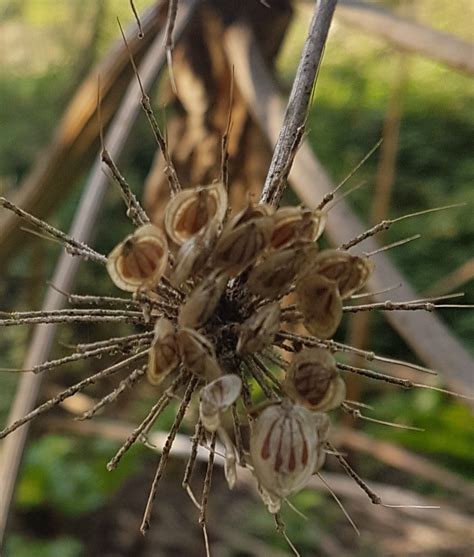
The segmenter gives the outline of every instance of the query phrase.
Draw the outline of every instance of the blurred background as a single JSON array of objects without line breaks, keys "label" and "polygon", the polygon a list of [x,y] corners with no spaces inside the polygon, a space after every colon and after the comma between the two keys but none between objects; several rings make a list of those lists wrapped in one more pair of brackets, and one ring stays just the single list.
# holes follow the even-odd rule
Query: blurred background
[{"label": "blurred background", "polygon": [[[465,292],[465,303],[474,302],[474,188],[474,84],[467,73],[416,54],[407,53],[377,31],[364,30],[342,10],[333,23],[309,118],[308,137],[318,158],[336,184],[344,177],[382,136],[385,144],[358,172],[352,183],[367,182],[347,198],[354,212],[367,223],[449,203],[466,202],[465,207],[401,222],[383,236],[385,244],[420,232],[421,238],[389,253],[391,258],[421,296]],[[353,397],[374,407],[377,418],[423,428],[424,432],[401,430],[335,416],[334,441],[368,483],[387,491],[391,503],[399,492],[441,504],[441,510],[412,512],[376,508],[340,480],[341,498],[362,532],[358,538],[325,489],[308,489],[292,501],[309,519],[304,520],[288,508],[283,512],[289,535],[303,555],[406,556],[472,556],[471,526],[474,430],[469,405],[435,391],[405,391],[361,380],[350,385]],[[152,530],[145,540],[137,530],[158,455],[143,447],[135,447],[112,474],[104,466],[120,444],[120,429],[138,423],[155,399],[153,389],[144,383],[85,429],[72,420],[82,401],[58,409],[33,424],[23,461],[5,547],[4,557],[47,557],[204,555],[202,535],[197,523],[197,511],[180,486],[186,459],[174,458],[160,489]],[[116,16],[126,26],[134,22],[128,2],[113,0],[0,0],[0,194],[9,198],[37,188],[29,209],[65,231],[69,228],[98,145],[96,124],[74,128],[90,105],[69,105],[77,92],[95,86],[97,72],[88,78],[91,67],[120,57]],[[212,1],[175,50],[176,74],[196,95],[175,99],[164,70],[151,94],[159,119],[166,127],[178,169],[185,183],[205,183],[219,166],[219,139],[228,104],[228,74],[208,71],[218,58],[212,53],[232,12],[214,15]],[[243,482],[230,493],[219,469],[213,484],[209,527],[213,556],[287,555],[289,550],[251,486]],[[39,309],[61,248],[20,230],[2,235],[0,212],[1,311]],[[312,10],[312,2],[269,2],[271,9],[259,6],[246,9],[246,18],[258,29],[266,61],[273,66],[281,91],[288,95]],[[119,163],[134,191],[159,221],[164,198],[162,167],[146,119],[140,115],[128,138]],[[260,188],[271,153],[237,91],[234,109],[237,132],[230,145],[234,203]],[[469,0],[379,1],[367,4],[467,41],[472,41],[473,3]],[[346,320],[338,338],[383,354],[418,362],[416,355],[378,313]],[[107,191],[93,246],[105,254],[130,230],[118,192],[112,187]],[[25,326],[3,328],[0,337],[0,367],[22,367],[32,330]],[[127,332],[99,324],[60,328],[52,357],[67,355],[69,346]],[[41,401],[79,380],[105,362],[66,365],[50,373],[42,384]],[[474,312],[447,310],[441,316],[459,342],[474,356]],[[113,289],[104,271],[85,263],[78,274],[74,292],[109,295]],[[113,116],[130,75],[110,73],[110,94],[104,98],[104,124]],[[0,424],[4,424],[17,387],[16,374],[0,374]],[[113,387],[106,381],[85,394],[97,400]],[[166,431],[175,415],[170,407],[155,428]],[[56,140],[65,130],[77,136],[61,150]],[[153,7],[152,0],[135,0],[138,11]],[[339,470],[330,458],[327,467],[332,474]],[[191,424],[182,430],[185,437],[193,433]],[[298,202],[289,192],[286,203]],[[61,121],[67,109],[70,120]],[[196,472],[201,482],[204,468]]]}]

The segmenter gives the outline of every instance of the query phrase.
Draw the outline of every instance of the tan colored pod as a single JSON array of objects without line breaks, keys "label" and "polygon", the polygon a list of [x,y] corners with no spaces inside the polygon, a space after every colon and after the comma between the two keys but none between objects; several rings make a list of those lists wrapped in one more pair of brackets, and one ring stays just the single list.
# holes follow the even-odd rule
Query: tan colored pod
[{"label": "tan colored pod", "polygon": [[280,318],[281,312],[279,304],[276,302],[261,307],[257,310],[242,324],[237,345],[237,353],[254,353],[262,351],[264,348],[271,345],[280,327]]},{"label": "tan colored pod", "polygon": [[180,365],[180,356],[179,354],[175,328],[172,322],[165,318],[161,318],[156,322],[154,331],[155,335],[149,353],[147,373],[148,380],[155,385],[159,384],[173,371]]},{"label": "tan colored pod", "polygon": [[284,387],[286,393],[294,401],[305,406],[313,411],[327,412],[341,405],[346,395],[345,383],[338,373],[335,359],[329,351],[319,348],[303,349],[295,356],[290,365],[285,378]]},{"label": "tan colored pod", "polygon": [[221,376],[222,373],[217,362],[214,348],[211,342],[205,336],[190,328],[180,328],[177,333],[178,345],[182,361],[186,369],[204,379],[211,381]]},{"label": "tan colored pod", "polygon": [[272,206],[265,204],[257,204],[249,203],[246,207],[239,212],[230,219],[225,229],[233,229],[251,220],[270,216],[276,212]]},{"label": "tan colored pod", "polygon": [[199,232],[213,221],[222,223],[226,214],[228,201],[227,194],[225,187],[222,183],[216,183],[210,185],[184,189],[174,196],[168,203],[165,214],[165,228],[168,235],[171,240],[178,245],[182,245],[190,238]]},{"label": "tan colored pod", "polygon": [[304,324],[310,333],[320,339],[327,339],[332,337],[336,331],[342,319],[343,310],[342,300],[336,282],[316,274],[307,274],[298,279],[295,292],[297,299],[297,306],[303,315]]},{"label": "tan colored pod", "polygon": [[279,499],[284,499],[302,489],[313,474],[319,462],[322,445],[318,428],[312,413],[302,406],[293,403],[288,399],[283,399],[282,403],[277,403],[267,406],[260,414],[252,425],[250,439],[250,452],[255,474],[263,492],[264,501],[271,512],[276,513],[279,508]]},{"label": "tan colored pod", "polygon": [[127,237],[111,251],[107,259],[107,270],[114,284],[125,291],[134,292],[140,289],[151,289],[157,285],[165,272],[168,260],[168,246],[165,234],[158,228],[151,224],[146,224]]},{"label": "tan colored pod", "polygon": [[273,219],[269,216],[262,216],[262,217],[251,219],[233,228],[226,226],[216,245],[212,258],[213,265],[218,269],[226,271],[229,275],[234,276],[238,274],[254,262],[268,246],[271,236],[273,228]]},{"label": "tan colored pod", "polygon": [[326,222],[326,214],[321,211],[307,209],[298,205],[298,207],[284,207],[275,212],[274,217],[274,221],[275,225],[271,241],[271,246],[275,249],[280,249],[291,246],[297,242],[312,242],[318,239],[321,235],[324,229]]},{"label": "tan colored pod", "polygon": [[200,282],[189,295],[185,303],[181,306],[178,317],[178,324],[183,327],[199,328],[205,324],[212,315],[225,291],[228,280],[228,275],[214,271]]},{"label": "tan colored pod", "polygon": [[200,395],[200,403],[199,410],[201,422],[206,429],[211,432],[217,431],[221,424],[221,414],[228,410],[240,395],[242,384],[241,378],[234,374],[226,374],[211,382],[202,389]]},{"label": "tan colored pod", "polygon": [[345,251],[332,249],[321,251],[316,257],[311,271],[337,282],[341,297],[344,299],[350,296],[355,292],[361,289],[366,283],[374,268],[372,261],[367,257],[354,256]]}]

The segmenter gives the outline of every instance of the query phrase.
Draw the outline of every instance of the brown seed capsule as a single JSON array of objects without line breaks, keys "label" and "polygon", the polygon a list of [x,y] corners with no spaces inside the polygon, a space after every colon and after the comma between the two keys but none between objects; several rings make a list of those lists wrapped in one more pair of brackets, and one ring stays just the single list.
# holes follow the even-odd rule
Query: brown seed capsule
[{"label": "brown seed capsule", "polygon": [[284,247],[288,247],[296,242],[306,241],[312,242],[318,239],[321,235],[324,229],[326,221],[326,214],[318,210],[310,210],[299,206],[301,207],[284,207],[275,212],[274,217],[275,228],[272,235],[271,246],[276,249],[280,249]]},{"label": "brown seed capsule", "polygon": [[284,388],[289,397],[296,402],[305,406],[313,411],[327,412],[339,406],[344,401],[346,393],[345,383],[338,373],[334,357],[326,350],[316,348],[312,349],[305,349],[298,353],[292,361],[285,377]]},{"label": "brown seed capsule", "polygon": [[315,258],[311,271],[336,282],[338,286],[341,297],[344,299],[350,296],[365,285],[372,272],[374,267],[372,262],[369,258],[365,257],[354,256],[345,251],[329,249],[321,252]]},{"label": "brown seed capsule", "polygon": [[217,362],[213,345],[206,337],[194,330],[189,328],[180,328],[177,333],[179,351],[184,365],[186,369],[195,374],[210,381],[214,380],[222,375],[221,371]]},{"label": "brown seed capsule", "polygon": [[202,280],[200,284],[190,293],[186,301],[181,307],[178,317],[178,324],[183,327],[199,328],[206,323],[213,313],[217,306],[226,288],[228,277],[226,274],[213,271],[209,276]]},{"label": "brown seed capsule", "polygon": [[332,337],[336,331],[342,319],[343,312],[342,300],[337,285],[335,282],[317,274],[306,274],[299,279],[296,286],[297,306],[302,313],[304,320],[304,324],[310,333],[320,339],[327,339]]},{"label": "brown seed capsule", "polygon": [[273,228],[273,221],[271,217],[266,216],[249,220],[239,225],[234,228],[226,227],[217,243],[212,257],[213,265],[218,269],[224,270],[233,276],[237,275],[255,261],[266,248],[270,240]]},{"label": "brown seed capsule", "polygon": [[158,284],[166,269],[168,258],[168,246],[165,234],[158,228],[151,224],[147,224],[137,229],[137,230],[114,248],[107,258],[107,270],[114,284],[123,290],[133,292],[139,289],[151,289]]},{"label": "brown seed capsule", "polygon": [[283,499],[300,490],[305,486],[319,462],[322,445],[318,428],[313,414],[307,409],[288,400],[284,399],[281,403],[276,403],[266,407],[252,425],[250,439],[250,451],[254,472],[263,491],[266,496],[264,500],[271,512],[276,513],[279,508],[279,500]]},{"label": "brown seed capsule", "polygon": [[202,424],[210,432],[216,431],[221,426],[221,415],[230,408],[231,405],[236,401],[240,394],[242,386],[242,381],[236,374],[226,374],[211,382],[201,390],[199,411]]},{"label": "brown seed capsule", "polygon": [[256,311],[242,324],[237,345],[237,353],[254,353],[259,352],[272,343],[280,327],[280,318],[281,312],[279,304],[275,303],[265,305]]},{"label": "brown seed capsule", "polygon": [[260,218],[270,216],[274,214],[274,209],[272,206],[264,204],[255,204],[251,203],[231,218],[226,227],[228,229],[233,229],[251,220]]},{"label": "brown seed capsule", "polygon": [[167,205],[165,216],[165,228],[168,235],[172,241],[179,245],[181,245],[213,221],[223,223],[227,208],[227,193],[223,183],[217,183],[206,186],[200,186],[183,190],[174,196]]},{"label": "brown seed capsule", "polygon": [[150,382],[155,385],[159,384],[173,371],[178,367],[180,361],[175,328],[172,322],[164,318],[160,318],[155,325],[155,335],[149,353],[147,376]]}]

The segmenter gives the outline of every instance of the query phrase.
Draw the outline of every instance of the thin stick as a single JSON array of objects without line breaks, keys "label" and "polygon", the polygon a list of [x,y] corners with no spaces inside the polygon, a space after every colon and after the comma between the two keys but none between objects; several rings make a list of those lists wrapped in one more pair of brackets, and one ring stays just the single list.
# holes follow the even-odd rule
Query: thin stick
[{"label": "thin stick", "polygon": [[195,388],[199,381],[198,377],[192,375],[187,386],[183,399],[179,407],[174,421],[162,451],[161,457],[152,483],[144,514],[140,528],[141,532],[144,536],[149,528],[153,504],[157,491],[158,485],[169,458],[172,445],[185,414]]},{"label": "thin stick", "polygon": [[133,0],[130,0],[130,5],[138,26],[138,36],[139,40],[144,38],[144,34],[139,16],[139,15],[134,4]]},{"label": "thin stick", "polygon": [[208,463],[204,483],[201,501],[201,509],[198,521],[201,527],[204,528],[206,524],[207,514],[207,508],[211,486],[212,480],[212,475],[214,463],[217,433],[213,432],[211,436]]},{"label": "thin stick", "polygon": [[345,413],[349,415],[354,418],[374,423],[399,429],[403,429],[407,430],[423,432],[426,431],[422,428],[414,427],[387,421],[374,418],[364,415],[357,409],[352,408],[344,403],[342,403],[341,407]]},{"label": "thin stick", "polygon": [[81,391],[88,386],[105,377],[113,374],[122,369],[122,368],[146,355],[149,350],[145,350],[94,374],[63,391],[53,398],[47,401],[12,424],[1,431],[0,432],[0,440],[17,429],[21,426],[58,405],[66,399]]},{"label": "thin stick", "polygon": [[363,165],[379,147],[382,143],[384,139],[380,139],[372,148],[345,178],[330,192],[325,195],[322,200],[317,207],[317,209],[322,210],[328,203],[334,199],[335,195],[352,177]]},{"label": "thin stick", "polygon": [[295,546],[286,533],[286,529],[284,524],[279,513],[275,513],[277,514],[274,514],[275,523],[276,523],[277,530],[283,537],[296,557],[301,557],[300,554]]},{"label": "thin stick", "polygon": [[168,66],[170,81],[174,92],[177,93],[177,89],[174,76],[172,61],[172,50],[174,45],[173,38],[173,32],[177,16],[178,6],[178,0],[168,0],[168,8],[166,25],[165,34],[165,47]]},{"label": "thin stick", "polygon": [[228,150],[229,134],[231,129],[232,123],[232,111],[234,95],[234,69],[232,65],[231,72],[231,76],[229,98],[229,105],[227,123],[226,128],[221,140],[221,158],[220,175],[219,179],[224,185],[227,190],[228,188],[228,165],[229,155]]},{"label": "thin stick", "polygon": [[79,315],[75,316],[59,315],[14,319],[0,320],[0,325],[5,327],[26,324],[31,324],[46,323],[50,324],[57,323],[84,323],[107,322],[141,323],[143,323],[143,317],[140,313],[140,317],[132,317],[121,314],[122,315],[105,315],[101,316]]},{"label": "thin stick", "polygon": [[397,289],[401,287],[402,285],[403,284],[399,283],[398,284],[390,286],[381,290],[370,292],[365,292],[357,294],[352,295],[349,299],[358,299],[366,297],[372,297],[392,291]]},{"label": "thin stick", "polygon": [[81,344],[76,345],[76,351],[86,351],[97,348],[101,347],[117,345],[126,345],[130,343],[145,341],[149,339],[153,339],[154,334],[153,330],[148,332],[140,333],[126,336],[122,337],[114,337],[101,341],[96,341],[91,343],[87,343]]},{"label": "thin stick", "polygon": [[321,474],[319,471],[317,475],[326,487],[348,520],[351,525],[358,536],[360,536],[360,531],[344,506],[333,490],[328,483]]},{"label": "thin stick", "polygon": [[122,304],[126,306],[136,307],[139,306],[139,302],[128,298],[115,297],[107,296],[85,295],[71,294],[60,289],[49,281],[47,281],[47,284],[66,298],[69,303],[79,305],[111,305]]},{"label": "thin stick", "polygon": [[404,245],[421,237],[421,234],[417,234],[406,238],[381,247],[373,251],[364,253],[365,257],[370,257],[377,254],[391,249],[397,247]]},{"label": "thin stick", "polygon": [[235,440],[235,444],[237,451],[240,466],[246,467],[246,459],[243,444],[241,428],[240,420],[237,409],[237,405],[238,404],[234,403],[231,408],[233,423],[234,436]]},{"label": "thin stick", "polygon": [[289,170],[288,160],[294,155],[294,136],[303,129],[316,75],[321,61],[330,26],[336,5],[336,0],[328,0],[324,2],[317,2],[299,64],[288,103],[283,125],[280,131],[261,197],[261,202],[270,204],[274,206],[278,206],[286,184],[286,180],[282,180],[282,176]]},{"label": "thin stick", "polygon": [[283,392],[282,391],[281,383],[271,372],[265,365],[261,359],[256,355],[252,355],[251,357],[256,366],[259,368],[266,378],[270,380],[279,393]]},{"label": "thin stick", "polygon": [[328,213],[336,206],[342,201],[348,197],[353,193],[363,187],[367,185],[369,183],[365,180],[363,180],[342,194],[337,198],[327,207],[326,212],[327,213]]},{"label": "thin stick", "polygon": [[[204,430],[203,426],[200,420],[198,420],[195,426],[195,431],[193,436],[191,440],[191,448],[184,475],[182,482],[182,486],[185,490],[188,488],[194,469],[198,451],[198,447],[201,442]],[[192,497],[193,501],[195,501],[194,494]],[[199,504],[196,505],[200,508]]]}]

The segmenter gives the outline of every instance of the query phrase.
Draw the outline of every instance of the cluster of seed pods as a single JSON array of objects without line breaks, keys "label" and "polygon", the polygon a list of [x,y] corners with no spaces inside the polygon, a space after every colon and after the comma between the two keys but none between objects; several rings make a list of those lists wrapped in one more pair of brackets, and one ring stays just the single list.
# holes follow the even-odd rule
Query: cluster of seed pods
[{"label": "cluster of seed pods", "polygon": [[283,317],[289,293],[296,301],[295,312],[311,335],[320,340],[331,339],[340,324],[343,312],[342,301],[364,286],[373,268],[368,258],[350,255],[347,251],[330,249],[319,251],[317,241],[323,232],[326,216],[322,211],[297,207],[273,208],[263,204],[250,204],[237,214],[230,216],[226,189],[221,182],[180,191],[167,204],[163,229],[151,224],[144,224],[118,245],[108,256],[107,268],[112,280],[119,288],[160,301],[159,285],[175,293],[178,303],[164,316],[155,317],[152,309],[148,317],[154,324],[154,337],[149,354],[147,377],[152,384],[158,385],[170,375],[183,369],[197,376],[201,384],[199,413],[202,426],[210,433],[216,432],[224,443],[226,454],[226,476],[231,487],[235,483],[237,452],[224,426],[224,416],[241,398],[250,428],[250,440],[245,456],[258,481],[260,494],[271,513],[277,513],[282,501],[305,486],[311,476],[323,466],[329,425],[327,412],[341,405],[345,397],[345,383],[339,375],[333,355],[324,348],[302,348],[288,364],[276,395],[257,405],[243,395],[243,365],[248,358],[274,353],[279,332],[293,325]]}]

